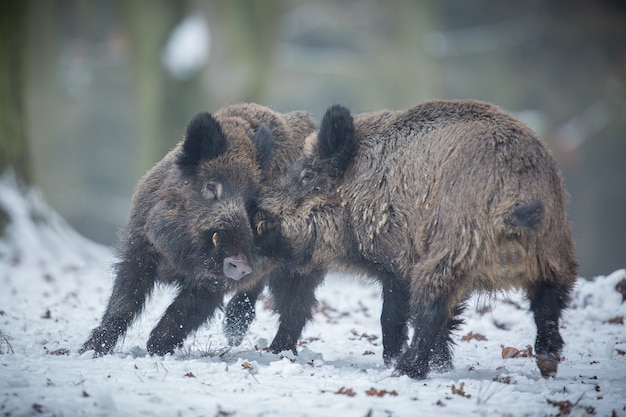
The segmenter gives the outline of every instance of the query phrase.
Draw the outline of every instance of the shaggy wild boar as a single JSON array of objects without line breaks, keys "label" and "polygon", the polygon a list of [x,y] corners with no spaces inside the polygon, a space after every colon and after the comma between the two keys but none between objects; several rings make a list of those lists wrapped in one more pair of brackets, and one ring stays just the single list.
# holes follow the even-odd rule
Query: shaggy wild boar
[{"label": "shaggy wild boar", "polygon": [[[568,301],[576,277],[577,263],[573,251],[573,242],[565,208],[566,192],[557,164],[537,135],[522,123],[490,104],[474,101],[432,101],[405,111],[383,111],[352,116],[345,107],[331,106],[322,120],[319,132],[306,138],[304,156],[291,167],[286,176],[261,192],[254,221],[257,238],[266,255],[292,265],[304,278],[292,291],[273,291],[283,321],[292,320],[291,333],[281,338],[296,341],[315,301],[313,291],[327,270],[334,269],[375,277],[382,284],[383,302],[381,321],[385,362],[395,362],[397,371],[415,378],[425,378],[432,367],[441,370],[452,368],[451,331],[457,327],[464,303],[472,291],[495,291],[512,287],[526,290],[537,326],[536,353],[538,366],[544,378],[555,374],[563,344],[559,331],[559,318]],[[408,348],[404,351],[409,321],[414,333]]]},{"label": "shaggy wild boar", "polygon": [[[254,208],[260,183],[283,173],[288,164],[301,152],[305,135],[315,129],[315,123],[307,112],[295,112],[282,115],[256,104],[239,104],[223,108],[215,114],[199,113],[189,122],[184,139],[145,175],[138,185],[133,201],[129,221],[122,234],[122,245],[115,271],[116,275],[111,295],[100,325],[93,330],[80,351],[94,350],[97,355],[108,354],[143,308],[157,281],[175,284],[178,288],[178,294],[150,335],[146,346],[150,354],[166,354],[182,344],[186,337],[212,316],[228,290],[238,290],[240,299],[248,288],[260,293],[262,273],[252,273],[260,264],[256,262],[249,212]],[[254,304],[241,314],[254,315]]]}]

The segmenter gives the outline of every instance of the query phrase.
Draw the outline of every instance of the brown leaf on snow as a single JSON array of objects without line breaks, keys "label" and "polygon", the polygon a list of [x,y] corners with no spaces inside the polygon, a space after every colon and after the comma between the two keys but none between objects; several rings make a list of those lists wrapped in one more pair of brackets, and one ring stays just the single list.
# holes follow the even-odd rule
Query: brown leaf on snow
[{"label": "brown leaf on snow", "polygon": [[86,398],[91,396],[90,395],[90,394],[83,390],[82,392],[82,396]]},{"label": "brown leaf on snow", "polygon": [[619,324],[623,325],[624,323],[624,317],[622,316],[617,316],[613,318],[609,320],[608,319],[608,323],[613,324]]},{"label": "brown leaf on snow", "polygon": [[49,319],[51,318],[51,314],[50,310],[46,310],[46,311],[42,317],[41,318],[45,319]]},{"label": "brown leaf on snow", "polygon": [[572,410],[574,404],[572,404],[570,400],[562,401],[558,401],[547,399],[547,403],[554,406],[559,408],[560,412],[557,416],[565,416],[569,415]]},{"label": "brown leaf on snow", "polygon": [[355,396],[357,394],[350,388],[341,387],[335,394],[341,395],[345,395],[351,397]]},{"label": "brown leaf on snow", "polygon": [[558,401],[547,399],[547,403],[554,406],[559,408],[560,412],[555,417],[561,417],[568,416],[575,409],[580,409],[584,410],[585,414],[583,415],[595,415],[596,411],[593,406],[586,406],[578,405],[580,398],[576,403],[572,403],[572,402],[568,400],[562,401]]},{"label": "brown leaf on snow", "polygon": [[534,357],[532,346],[528,345],[522,351],[514,347],[504,347],[502,350],[502,359],[519,358],[530,358]]},{"label": "brown leaf on snow", "polygon": [[458,390],[454,384],[452,385],[451,390],[452,394],[461,396],[467,398],[471,398],[471,395],[464,392],[464,382],[460,382]]},{"label": "brown leaf on snow", "polygon": [[626,351],[620,350],[621,349],[616,349],[616,350],[618,354],[619,355],[623,356],[626,355]]},{"label": "brown leaf on snow", "polygon": [[376,345],[376,343],[373,343],[378,339],[378,335],[369,335],[366,333],[362,333],[360,334],[354,329],[351,330],[352,335],[360,339],[364,339],[371,343],[372,344]]},{"label": "brown leaf on snow", "polygon": [[196,376],[190,371],[185,374],[184,373],[184,377],[195,378]]},{"label": "brown leaf on snow", "polygon": [[366,391],[366,395],[369,396],[383,397],[384,395],[397,396],[398,395],[397,391],[393,390],[392,391],[382,390],[377,390],[377,389],[373,387]]},{"label": "brown leaf on snow", "polygon": [[622,297],[622,303],[626,301],[626,278],[625,278],[620,281],[620,282],[616,284],[615,288],[617,292],[621,293]]},{"label": "brown leaf on snow", "polygon": [[473,339],[479,341],[485,341],[487,340],[485,336],[481,334],[475,333],[474,334],[471,330],[467,335],[463,336],[462,336],[461,340],[463,341],[467,341],[468,342]]},{"label": "brown leaf on snow", "polygon": [[61,356],[64,355],[69,355],[70,351],[68,349],[64,348],[61,348],[51,351],[48,352],[49,355]]}]

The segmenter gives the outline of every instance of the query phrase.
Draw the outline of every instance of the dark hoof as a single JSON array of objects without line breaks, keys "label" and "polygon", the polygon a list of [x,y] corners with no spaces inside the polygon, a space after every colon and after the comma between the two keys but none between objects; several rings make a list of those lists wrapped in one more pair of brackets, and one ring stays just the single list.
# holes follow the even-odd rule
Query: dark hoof
[{"label": "dark hoof", "polygon": [[538,359],[537,364],[543,378],[548,378],[553,377],[556,375],[558,364],[558,362],[553,360],[544,360]]}]

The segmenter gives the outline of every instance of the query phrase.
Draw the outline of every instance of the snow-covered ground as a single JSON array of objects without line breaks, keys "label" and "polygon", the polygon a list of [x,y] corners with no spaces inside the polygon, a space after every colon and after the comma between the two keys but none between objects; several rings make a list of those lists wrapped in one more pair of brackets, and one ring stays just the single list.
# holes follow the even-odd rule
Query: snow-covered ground
[{"label": "snow-covered ground", "polygon": [[536,329],[526,301],[518,292],[494,297],[474,297],[465,316],[467,322],[456,335],[455,371],[433,375],[422,382],[395,376],[383,364],[379,320],[381,304],[379,288],[350,277],[331,274],[317,293],[322,304],[303,336],[298,357],[271,354],[263,350],[276,331],[276,320],[267,307],[267,299],[258,303],[258,316],[242,346],[228,350],[221,329],[222,313],[186,341],[184,348],[172,356],[149,357],[144,347],[149,333],[173,295],[170,288],[159,288],[145,312],[110,356],[93,359],[89,353],[78,355],[78,349],[99,321],[110,291],[112,252],[77,235],[32,192],[25,201],[8,180],[0,181],[0,203],[11,212],[10,242],[0,240],[0,330],[11,339],[0,344],[0,416],[40,416],[344,416],[349,417],[437,415],[533,416],[564,415],[626,416],[626,331],[623,322],[626,311],[626,289],[616,290],[619,283],[626,287],[626,269],[588,281],[580,279],[561,326],[566,345],[557,377],[547,380],[541,378],[533,358],[523,357],[503,359],[503,347],[523,350],[534,343]]}]

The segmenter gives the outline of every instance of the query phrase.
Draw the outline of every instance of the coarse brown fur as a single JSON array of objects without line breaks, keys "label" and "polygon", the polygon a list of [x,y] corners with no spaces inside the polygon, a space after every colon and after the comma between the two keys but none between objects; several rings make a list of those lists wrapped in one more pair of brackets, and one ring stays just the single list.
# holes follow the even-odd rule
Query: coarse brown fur
[{"label": "coarse brown fur", "polygon": [[[416,378],[425,378],[431,366],[444,369],[451,367],[450,331],[459,325],[457,317],[471,291],[492,291],[517,287],[527,292],[538,328],[536,347],[538,365],[544,377],[555,374],[563,343],[558,330],[558,321],[576,279],[577,267],[565,205],[567,195],[559,170],[550,152],[534,132],[512,116],[487,103],[475,101],[431,101],[405,111],[384,111],[352,115],[340,105],[329,108],[317,133],[307,137],[304,157],[291,167],[285,179],[262,191],[256,223],[259,239],[267,255],[292,264],[304,277],[310,272],[316,277],[332,268],[375,277],[383,286],[383,312],[381,317],[385,361],[397,360],[397,370]],[[408,320],[415,331],[410,346],[402,353]],[[300,294],[297,298],[309,300],[311,294]],[[310,308],[301,302],[300,310]]]},{"label": "coarse brown fur", "polygon": [[289,162],[301,154],[304,137],[315,129],[315,123],[307,112],[294,112],[283,115],[257,104],[238,104],[225,107],[214,114],[200,113],[189,122],[185,138],[142,178],[133,197],[131,212],[126,228],[121,232],[121,245],[113,289],[100,325],[94,329],[80,351],[94,350],[97,355],[109,353],[142,309],[157,281],[175,284],[178,288],[178,294],[150,335],[147,347],[149,353],[164,354],[172,351],[183,342],[187,335],[212,316],[227,291],[235,290],[242,294],[251,289],[260,293],[264,273],[252,269],[259,269],[248,212],[255,207],[259,185],[283,173]]}]

